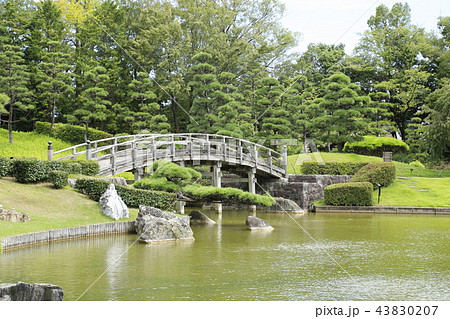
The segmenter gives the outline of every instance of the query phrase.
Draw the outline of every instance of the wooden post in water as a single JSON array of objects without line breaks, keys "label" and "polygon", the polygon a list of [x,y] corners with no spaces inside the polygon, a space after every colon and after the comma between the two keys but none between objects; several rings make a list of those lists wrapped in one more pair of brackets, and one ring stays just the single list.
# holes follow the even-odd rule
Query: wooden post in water
[{"label": "wooden post in water", "polygon": [[[217,162],[217,163],[213,165],[213,173],[212,180],[213,186],[221,188],[221,180],[222,174],[221,172],[222,162]],[[222,212],[222,203],[215,203],[215,209],[220,215]]]},{"label": "wooden post in water", "polygon": [[[256,168],[251,168],[248,172],[248,184],[249,192],[253,194],[256,194]],[[250,205],[250,209],[254,212],[256,212],[256,205]]]}]

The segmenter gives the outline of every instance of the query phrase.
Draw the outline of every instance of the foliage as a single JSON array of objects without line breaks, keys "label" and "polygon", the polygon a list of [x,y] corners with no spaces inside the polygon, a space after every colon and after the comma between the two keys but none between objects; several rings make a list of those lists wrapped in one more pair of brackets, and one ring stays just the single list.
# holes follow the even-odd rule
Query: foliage
[{"label": "foliage", "polygon": [[47,178],[49,170],[48,169],[48,165],[46,165],[46,161],[28,158],[18,158],[13,161],[12,174],[17,181],[21,183],[29,183],[45,181]]},{"label": "foliage", "polygon": [[425,167],[421,162],[416,160],[417,161],[413,161],[409,163],[409,165],[415,167],[420,168],[424,169],[422,168],[426,168]]},{"label": "foliage", "polygon": [[[57,123],[52,128],[51,123],[43,122],[35,122],[35,132],[41,134],[53,136],[69,143],[78,144],[84,143],[84,139],[85,127],[81,126],[67,124]],[[99,130],[88,128],[88,139],[93,141],[112,137],[112,134],[107,133]]]},{"label": "foliage", "polygon": [[[156,207],[165,210],[172,209],[177,197],[176,194],[172,194],[165,192],[153,191],[137,189],[116,185],[117,192],[127,206],[134,207],[138,207],[141,205]],[[103,193],[106,191],[110,183],[106,181],[97,179],[77,179],[75,187],[77,189],[84,194],[89,196],[93,200],[98,201]]]},{"label": "foliage", "polygon": [[348,182],[350,183],[335,184],[328,186],[324,189],[324,200],[326,205],[343,206],[372,206],[372,199],[373,187],[371,183],[367,182]]},{"label": "foliage", "polygon": [[369,163],[363,162],[330,162],[324,163],[326,162],[321,163],[310,161],[304,161],[301,166],[301,173],[307,175],[353,175],[363,167]]},{"label": "foliage", "polygon": [[405,152],[409,150],[409,146],[404,142],[394,138],[390,137],[385,137],[365,136],[363,141],[356,142],[350,143],[346,143],[343,150],[345,152],[354,153],[363,155],[378,156],[382,158],[383,152],[393,152],[394,154],[400,152]]},{"label": "foliage", "polygon": [[158,164],[153,163],[157,167],[154,173],[154,177],[163,177],[170,181],[175,181],[176,182],[193,180],[201,178],[201,175],[202,174],[191,168],[186,167],[182,167],[174,163],[170,162],[166,162],[164,163],[158,162]]},{"label": "foliage", "polygon": [[151,190],[155,190],[172,192],[181,191],[181,189],[180,185],[170,181],[168,181],[166,177],[148,177],[135,182],[133,185],[134,188]]},{"label": "foliage", "polygon": [[358,171],[350,180],[350,182],[368,182],[372,183],[375,187],[379,185],[385,187],[393,183],[396,177],[396,169],[394,163],[386,163],[370,163],[365,166]]},{"label": "foliage", "polygon": [[62,188],[67,185],[68,181],[68,177],[69,173],[64,171],[50,171],[48,174],[48,181],[54,185],[54,188],[58,189]]},{"label": "foliage", "polygon": [[11,176],[12,174],[12,170],[13,162],[11,159],[1,156],[0,157],[0,177]]},{"label": "foliage", "polygon": [[254,194],[247,192],[234,188],[221,188],[210,186],[203,186],[194,184],[187,187],[183,188],[183,193],[190,198],[200,201],[209,202],[220,201],[224,203],[239,203],[251,205],[257,205],[270,206],[274,204],[275,202],[272,197],[266,195],[262,195]]}]

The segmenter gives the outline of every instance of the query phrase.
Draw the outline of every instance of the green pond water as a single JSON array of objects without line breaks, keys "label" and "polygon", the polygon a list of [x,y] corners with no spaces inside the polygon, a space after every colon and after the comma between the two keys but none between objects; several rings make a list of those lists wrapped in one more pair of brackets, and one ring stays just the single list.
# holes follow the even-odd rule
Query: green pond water
[{"label": "green pond water", "polygon": [[450,300],[450,217],[442,216],[319,214],[294,215],[258,213],[257,216],[268,221],[275,229],[270,232],[246,230],[245,221],[250,212],[224,212],[221,219],[216,213],[207,214],[219,223],[213,226],[192,226],[196,241],[154,245],[135,243],[136,235],[115,235],[53,243],[4,252],[0,257],[0,282],[52,283],[63,287],[66,300],[94,300]]}]

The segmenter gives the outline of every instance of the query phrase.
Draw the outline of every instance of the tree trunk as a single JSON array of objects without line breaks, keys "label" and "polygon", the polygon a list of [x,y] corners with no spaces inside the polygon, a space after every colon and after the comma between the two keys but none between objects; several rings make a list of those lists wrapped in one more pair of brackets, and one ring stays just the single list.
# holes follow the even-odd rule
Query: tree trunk
[{"label": "tree trunk", "polygon": [[13,99],[11,99],[9,111],[8,125],[8,129],[9,139],[10,144],[14,144],[13,141],[13,136],[12,132],[13,126],[12,128],[13,120]]}]

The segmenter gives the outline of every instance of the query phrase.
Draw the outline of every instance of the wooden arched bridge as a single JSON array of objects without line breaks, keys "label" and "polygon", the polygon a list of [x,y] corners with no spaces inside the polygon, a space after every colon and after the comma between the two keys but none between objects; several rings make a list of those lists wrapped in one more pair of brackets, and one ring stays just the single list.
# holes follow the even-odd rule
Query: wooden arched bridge
[{"label": "wooden arched bridge", "polygon": [[249,191],[255,192],[256,176],[278,178],[287,177],[287,152],[284,146],[283,153],[279,153],[267,147],[245,140],[221,135],[186,133],[184,134],[154,134],[132,135],[109,138],[85,143],[61,150],[53,151],[49,141],[48,160],[59,160],[83,158],[98,161],[100,166],[100,175],[109,176],[128,171],[133,171],[136,181],[145,175],[145,168],[151,166],[155,161],[165,160],[181,164],[189,163],[195,165],[209,165],[213,168],[209,174],[212,178],[214,185],[220,187],[221,183],[221,168],[222,168],[246,177],[238,181],[249,181]]}]

